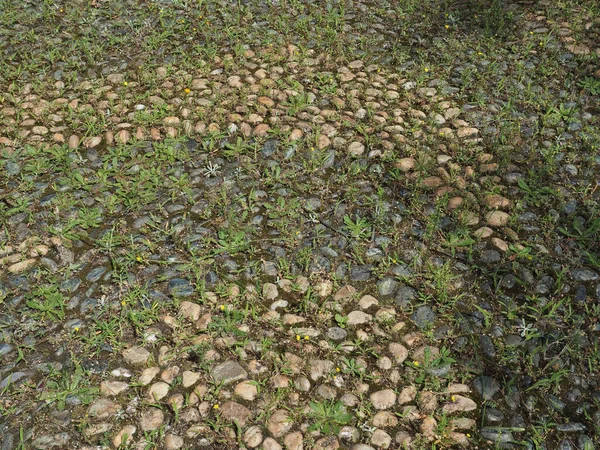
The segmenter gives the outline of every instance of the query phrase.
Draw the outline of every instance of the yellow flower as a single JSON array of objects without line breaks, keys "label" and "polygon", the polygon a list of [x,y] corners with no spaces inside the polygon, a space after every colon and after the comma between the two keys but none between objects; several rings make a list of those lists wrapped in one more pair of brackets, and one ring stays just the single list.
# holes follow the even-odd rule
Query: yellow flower
[{"label": "yellow flower", "polygon": [[445,26],[446,29],[449,29],[450,26],[447,24]]},{"label": "yellow flower", "polygon": [[429,68],[425,67],[424,70],[425,72],[429,72]]},{"label": "yellow flower", "polygon": [[311,338],[307,335],[305,335],[304,338],[305,340],[309,340]]},{"label": "yellow flower", "polygon": [[123,83],[124,86],[127,86],[128,84],[127,80],[126,82],[125,80]]},{"label": "yellow flower", "polygon": [[221,311],[224,311],[225,309],[225,305],[220,305],[219,307]]},{"label": "yellow flower", "polygon": [[454,402],[456,401],[456,398],[453,394],[451,397],[451,401]]},{"label": "yellow flower", "polygon": [[212,407],[216,410],[219,409],[219,405],[217,404],[216,404]]},{"label": "yellow flower", "polygon": [[413,365],[418,366],[419,366],[420,363],[417,361],[413,361]]},{"label": "yellow flower", "polygon": [[121,301],[121,305],[124,306],[126,305],[126,302],[125,301]]},{"label": "yellow flower", "polygon": [[74,331],[77,332],[78,332],[80,328],[77,326],[78,327],[74,327]]},{"label": "yellow flower", "polygon": [[136,257],[136,261],[140,262],[142,261],[142,257],[139,255],[137,256]]},{"label": "yellow flower", "polygon": [[296,340],[299,341],[300,341],[301,337],[300,335],[296,335]]},{"label": "yellow flower", "polygon": [[339,372],[342,370],[338,367],[336,367],[336,372],[340,373]]},{"label": "yellow flower", "polygon": [[470,438],[472,436],[468,433],[465,435]]},{"label": "yellow flower", "polygon": [[188,94],[191,92],[190,88],[185,88],[184,91],[187,95]]}]

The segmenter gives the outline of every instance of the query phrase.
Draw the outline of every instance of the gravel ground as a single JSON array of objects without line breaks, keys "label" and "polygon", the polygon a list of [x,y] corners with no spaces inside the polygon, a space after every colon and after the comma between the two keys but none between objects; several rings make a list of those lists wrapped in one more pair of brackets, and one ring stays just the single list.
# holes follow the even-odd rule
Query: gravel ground
[{"label": "gravel ground", "polygon": [[0,128],[0,449],[346,449],[503,448],[592,450],[600,444],[600,152],[600,47],[598,9],[594,2],[517,4],[494,1],[484,4],[392,2],[122,2],[3,2],[1,19]]}]

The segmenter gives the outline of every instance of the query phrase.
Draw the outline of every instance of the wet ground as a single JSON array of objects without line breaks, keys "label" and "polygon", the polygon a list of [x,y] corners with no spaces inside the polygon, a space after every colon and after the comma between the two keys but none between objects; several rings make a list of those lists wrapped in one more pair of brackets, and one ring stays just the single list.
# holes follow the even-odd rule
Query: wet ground
[{"label": "wet ground", "polygon": [[467,448],[594,449],[600,432],[599,343],[600,286],[599,147],[600,43],[597,5],[592,2],[456,4],[452,2],[281,2],[2,2],[0,77],[0,412],[1,448],[216,448],[306,449]]}]

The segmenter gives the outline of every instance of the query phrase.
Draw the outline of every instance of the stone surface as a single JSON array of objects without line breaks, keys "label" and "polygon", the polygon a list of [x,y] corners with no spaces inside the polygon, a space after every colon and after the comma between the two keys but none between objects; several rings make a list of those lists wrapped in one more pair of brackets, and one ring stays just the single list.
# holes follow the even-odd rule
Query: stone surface
[{"label": "stone surface", "polygon": [[374,408],[379,410],[383,410],[387,409],[391,407],[395,404],[397,396],[393,390],[389,389],[378,391],[370,395],[370,400]]},{"label": "stone surface", "polygon": [[150,355],[149,351],[142,347],[133,346],[123,351],[123,355],[125,362],[131,365],[142,365],[147,362]]},{"label": "stone surface", "polygon": [[280,438],[289,431],[290,431],[293,425],[293,421],[289,415],[288,411],[282,409],[278,409],[271,415],[267,423],[267,427],[270,433],[276,438]]},{"label": "stone surface", "polygon": [[247,378],[248,374],[244,368],[238,363],[234,361],[227,361],[212,368],[211,373],[212,377],[218,382],[220,382],[226,385]]}]

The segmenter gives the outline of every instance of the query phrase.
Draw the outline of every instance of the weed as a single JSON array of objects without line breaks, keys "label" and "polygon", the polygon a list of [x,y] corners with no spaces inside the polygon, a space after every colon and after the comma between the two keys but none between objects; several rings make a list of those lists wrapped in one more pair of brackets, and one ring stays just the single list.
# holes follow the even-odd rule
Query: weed
[{"label": "weed", "polygon": [[312,400],[309,404],[311,410],[308,414],[309,418],[313,419],[314,423],[307,429],[310,431],[318,431],[326,435],[337,434],[339,430],[340,426],[346,425],[351,422],[353,418],[352,414],[348,413],[342,402],[338,401],[332,401],[312,402]]}]

